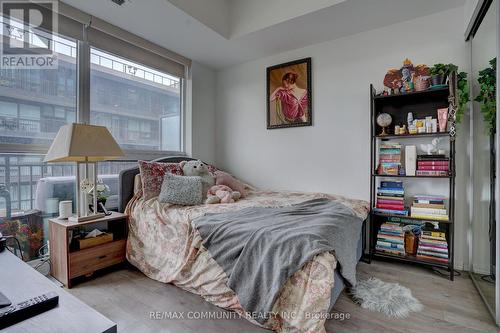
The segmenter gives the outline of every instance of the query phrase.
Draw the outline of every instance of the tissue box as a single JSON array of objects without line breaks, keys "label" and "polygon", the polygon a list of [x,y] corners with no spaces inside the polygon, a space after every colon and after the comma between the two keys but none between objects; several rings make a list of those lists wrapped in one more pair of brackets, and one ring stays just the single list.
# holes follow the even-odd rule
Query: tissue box
[{"label": "tissue box", "polygon": [[95,246],[113,241],[113,234],[111,233],[106,233],[100,235],[96,237],[86,238],[80,239],[78,240],[79,244],[79,249],[81,250],[87,248],[93,247]]}]

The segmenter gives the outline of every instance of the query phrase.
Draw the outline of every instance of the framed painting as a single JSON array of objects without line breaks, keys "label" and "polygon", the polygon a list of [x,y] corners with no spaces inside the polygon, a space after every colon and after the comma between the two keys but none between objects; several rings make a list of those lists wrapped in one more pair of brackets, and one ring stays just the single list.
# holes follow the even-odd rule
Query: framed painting
[{"label": "framed painting", "polygon": [[267,129],[307,126],[312,126],[312,102],[311,69],[311,58],[306,58],[277,65],[267,68]]}]

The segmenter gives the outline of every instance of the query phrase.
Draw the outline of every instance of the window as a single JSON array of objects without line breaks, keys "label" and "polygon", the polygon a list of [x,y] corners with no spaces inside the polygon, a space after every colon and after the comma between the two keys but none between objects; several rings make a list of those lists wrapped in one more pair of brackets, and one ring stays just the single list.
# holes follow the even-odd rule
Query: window
[{"label": "window", "polygon": [[[58,69],[0,69],[0,144],[4,147],[0,153],[0,183],[6,186],[0,192],[0,232],[15,236],[19,239],[25,259],[35,259],[38,255],[38,250],[47,242],[48,234],[47,219],[56,216],[59,200],[74,199],[74,186],[71,179],[75,171],[73,166],[69,164],[48,165],[43,163],[44,154],[19,154],[8,148],[11,145],[16,145],[15,151],[30,150],[34,144],[48,148],[60,127],[65,124],[76,121],[76,42],[70,38],[58,36],[51,41],[59,59]],[[7,201],[10,201],[10,208],[7,212]],[[32,31],[26,31],[30,35],[36,34]]]},{"label": "window", "polygon": [[[91,97],[91,107],[90,120],[92,124],[107,126],[119,144],[127,150],[166,151],[181,151],[180,131],[181,125],[181,82],[180,78],[127,59],[91,47]],[[110,123],[109,119],[114,119]]]},{"label": "window", "polygon": [[[0,69],[0,144],[15,144],[28,145],[33,144],[49,146],[61,125],[75,121],[76,109],[76,51],[71,55],[70,51],[63,53],[57,53],[59,60],[58,69]],[[53,40],[54,50],[76,49],[76,42],[69,38],[58,36]],[[28,34],[35,34],[29,30]]]},{"label": "window", "polygon": [[[185,59],[117,28],[113,28],[113,36],[121,31],[121,38],[116,38],[99,29],[86,26],[92,19],[84,13],[80,13],[75,17],[59,15],[58,34],[36,31],[30,28],[25,32],[22,24],[16,26],[16,35],[8,29],[0,29],[0,34],[6,33],[11,41],[21,41],[26,35],[33,44],[48,45],[57,54],[58,66],[54,69],[5,69],[0,67],[0,184],[5,184],[0,190],[0,231],[17,235],[21,240],[25,258],[32,259],[37,257],[39,248],[46,243],[48,236],[48,219],[58,215],[58,203],[62,200],[74,200],[74,182],[75,166],[70,163],[43,163],[43,158],[60,127],[68,123],[87,121],[107,127],[128,155],[136,160],[98,163],[98,175],[110,189],[106,203],[107,209],[118,209],[118,175],[120,171],[137,165],[137,158],[148,159],[166,155],[166,151],[182,151],[181,129],[182,125],[182,85],[185,69],[189,62]],[[77,90],[91,88],[83,104],[90,105],[90,109],[77,110]],[[90,50],[90,60],[77,68],[77,58]],[[0,25],[10,24],[10,19],[0,17]],[[66,4],[59,2],[59,12],[64,13]],[[90,77],[90,83],[83,80],[87,73]],[[68,15],[74,14],[77,9],[69,9]],[[42,39],[46,42],[49,36],[50,43],[39,43]],[[84,35],[89,38],[82,44]],[[176,58],[183,60],[179,62],[171,60]]]}]

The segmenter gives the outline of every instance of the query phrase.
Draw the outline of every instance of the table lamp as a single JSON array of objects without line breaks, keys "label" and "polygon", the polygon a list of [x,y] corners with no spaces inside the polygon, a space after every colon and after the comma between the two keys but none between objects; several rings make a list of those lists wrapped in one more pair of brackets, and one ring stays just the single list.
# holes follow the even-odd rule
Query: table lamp
[{"label": "table lamp", "polygon": [[[97,212],[97,195],[96,191],[97,179],[97,162],[100,161],[115,159],[124,155],[119,146],[106,127],[91,125],[73,123],[62,126],[59,130],[49,150],[44,159],[44,162],[76,162],[76,191],[75,195],[76,201],[76,215],[69,218],[69,222],[82,222],[99,218],[105,215]],[[85,165],[84,182],[90,186],[93,193],[93,214],[88,214],[89,208],[87,202],[87,192],[84,193],[81,187],[80,170],[81,165]],[[93,165],[93,179],[89,180],[89,165]],[[83,212],[81,208],[83,202]]]}]

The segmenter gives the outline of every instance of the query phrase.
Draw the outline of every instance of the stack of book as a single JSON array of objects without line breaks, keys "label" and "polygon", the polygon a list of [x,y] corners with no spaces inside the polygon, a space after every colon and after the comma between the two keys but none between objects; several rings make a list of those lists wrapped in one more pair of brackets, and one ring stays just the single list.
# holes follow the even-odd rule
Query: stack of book
[{"label": "stack of book", "polygon": [[411,214],[411,217],[423,219],[446,221],[449,219],[445,205],[445,198],[440,196],[419,195],[415,197],[413,203],[410,210]]},{"label": "stack of book", "polygon": [[436,262],[447,264],[449,259],[448,254],[448,244],[446,240],[446,236],[444,232],[440,231],[422,231],[422,235],[420,236],[417,254],[417,258],[419,259]]},{"label": "stack of book", "polygon": [[401,167],[401,144],[391,144],[385,143],[387,144],[381,144],[379,148],[379,164],[378,168],[377,173],[381,175],[399,175]]},{"label": "stack of book", "polygon": [[448,158],[443,155],[419,155],[417,158],[417,167],[416,176],[448,176],[450,168],[450,162],[449,158]]},{"label": "stack of book", "polygon": [[381,226],[377,236],[376,250],[385,253],[394,255],[405,256],[404,241],[404,234],[402,226],[398,223],[393,223],[389,222],[387,223],[383,223]]},{"label": "stack of book", "polygon": [[404,216],[408,216],[408,210],[405,209],[404,202],[404,189],[402,181],[381,181],[380,185],[377,189],[377,199],[376,206],[373,212],[381,214]]}]

